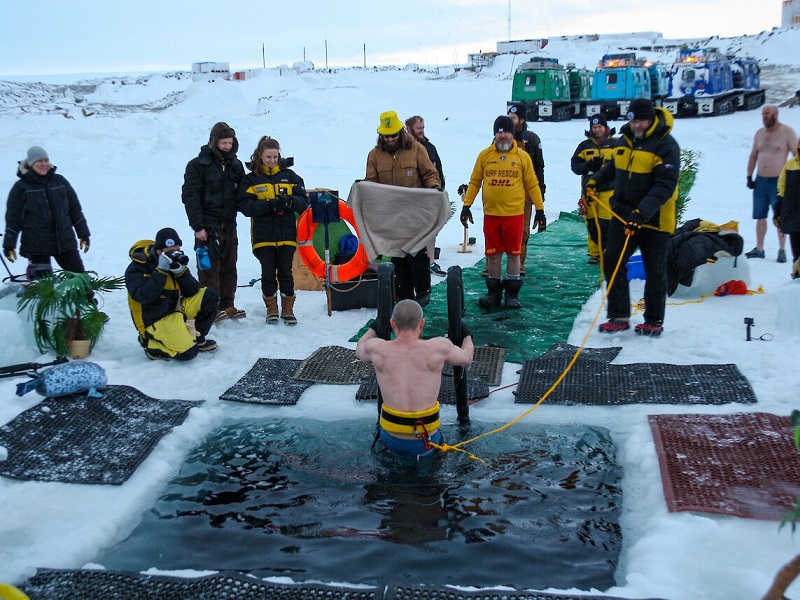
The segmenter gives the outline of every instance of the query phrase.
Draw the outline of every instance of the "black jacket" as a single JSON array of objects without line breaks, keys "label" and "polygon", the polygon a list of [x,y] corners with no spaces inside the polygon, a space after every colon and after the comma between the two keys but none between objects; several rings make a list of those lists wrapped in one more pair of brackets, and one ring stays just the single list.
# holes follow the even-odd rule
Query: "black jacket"
[{"label": "black jacket", "polygon": [[236,204],[239,186],[245,174],[244,167],[239,159],[234,155],[225,161],[207,145],[201,148],[199,155],[187,163],[182,190],[182,198],[190,225],[195,232],[205,229],[219,230],[223,228],[232,230],[236,225]]},{"label": "black jacket", "polygon": [[704,227],[700,226],[704,224],[699,218],[687,222],[677,229],[670,239],[667,256],[668,295],[672,295],[676,290],[679,284],[690,286],[693,280],[694,269],[709,262],[714,262],[721,257],[736,257],[742,254],[743,246],[743,238],[734,231]]},{"label": "black jacket", "polygon": [[541,191],[542,197],[544,199],[546,187],[545,183],[544,174],[545,165],[543,156],[541,140],[538,135],[527,129],[527,122],[522,129],[515,134],[514,138],[517,142],[518,146],[529,154],[532,160],[534,171],[537,177]]},{"label": "black jacket", "polygon": [[443,168],[441,159],[435,146],[430,141],[428,138],[424,138],[422,144],[427,150],[429,158],[437,170],[438,171],[442,189],[445,189],[445,180],[443,172]]},{"label": "black jacket", "polygon": [[131,262],[125,272],[125,280],[132,318],[139,332],[143,333],[144,328],[179,309],[180,297],[191,297],[198,293],[201,287],[188,268],[177,276],[170,272],[163,271],[157,268],[158,261],[153,248],[153,240],[143,240],[133,245],[129,252]]},{"label": "black jacket", "polygon": [[[237,207],[240,212],[251,219],[251,241],[253,249],[266,246],[289,245],[296,246],[297,221],[295,213],[302,213],[309,205],[303,179],[292,170],[279,165],[270,169],[268,173],[248,173],[241,183]],[[275,210],[275,200],[279,194],[279,188],[285,188],[285,193],[291,200],[291,207],[279,214]]]},{"label": "black jacket", "polygon": [[633,210],[640,210],[645,220],[645,226],[672,234],[676,227],[676,205],[680,167],[680,147],[670,133],[674,119],[667,109],[655,107],[656,116],[652,125],[642,140],[636,140],[631,132],[629,123],[623,125],[613,152],[613,160],[607,162],[586,184],[599,187],[612,180],[614,184],[614,194],[611,200],[613,213],[626,220]]},{"label": "black jacket", "polygon": [[8,197],[6,216],[6,227],[3,242],[3,249],[14,249],[21,232],[20,256],[27,257],[42,255],[54,256],[77,248],[76,232],[80,239],[89,240],[90,232],[79,201],[74,189],[64,177],[56,173],[56,167],[52,167],[45,176],[41,176],[30,169],[25,161],[20,161],[17,173],[19,180],[12,187]]}]

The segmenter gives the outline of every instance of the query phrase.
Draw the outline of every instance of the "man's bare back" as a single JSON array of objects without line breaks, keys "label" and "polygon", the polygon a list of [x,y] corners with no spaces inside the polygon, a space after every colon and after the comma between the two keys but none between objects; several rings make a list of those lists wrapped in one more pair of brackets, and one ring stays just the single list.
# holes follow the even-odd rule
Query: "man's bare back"
[{"label": "man's bare back", "polygon": [[397,329],[394,317],[392,323],[396,338],[388,341],[378,338],[372,329],[368,330],[357,343],[356,352],[359,359],[374,365],[384,404],[387,408],[403,412],[418,412],[430,409],[436,405],[440,389],[442,368],[446,362],[454,366],[465,366],[472,363],[474,348],[471,335],[466,335],[460,348],[442,336],[422,341],[421,335],[424,322],[423,318],[412,328]]}]

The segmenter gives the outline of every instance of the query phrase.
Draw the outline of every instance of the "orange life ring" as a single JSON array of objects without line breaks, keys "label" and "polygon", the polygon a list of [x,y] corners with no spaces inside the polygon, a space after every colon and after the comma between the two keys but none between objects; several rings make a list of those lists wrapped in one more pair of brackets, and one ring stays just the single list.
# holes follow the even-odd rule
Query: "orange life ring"
[{"label": "orange life ring", "polygon": [[[314,234],[318,224],[313,221],[312,209],[308,208],[302,214],[299,220],[297,230],[298,252],[302,261],[317,278],[325,279],[325,262],[318,254],[313,244]],[[359,242],[358,248],[352,259],[343,265],[330,265],[329,280],[333,283],[340,283],[354,279],[363,273],[369,264],[369,260],[363,245]],[[359,234],[352,209],[339,199],[339,216],[351,226],[357,238]]]}]

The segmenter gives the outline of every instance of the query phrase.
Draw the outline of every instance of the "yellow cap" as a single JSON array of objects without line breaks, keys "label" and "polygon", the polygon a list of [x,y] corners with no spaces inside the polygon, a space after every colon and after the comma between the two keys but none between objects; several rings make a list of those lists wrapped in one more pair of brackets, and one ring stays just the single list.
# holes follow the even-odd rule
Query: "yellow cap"
[{"label": "yellow cap", "polygon": [[394,135],[400,132],[403,128],[403,124],[395,111],[386,111],[380,115],[379,127],[377,129],[377,133],[381,135]]}]

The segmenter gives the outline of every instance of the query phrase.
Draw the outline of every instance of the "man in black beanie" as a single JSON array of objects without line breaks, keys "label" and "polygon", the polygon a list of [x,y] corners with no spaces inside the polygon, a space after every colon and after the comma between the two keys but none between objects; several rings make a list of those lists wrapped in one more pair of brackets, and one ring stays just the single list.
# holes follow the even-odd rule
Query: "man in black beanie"
[{"label": "man in black beanie", "polygon": [[[644,291],[645,308],[644,322],[635,327],[636,334],[656,337],[662,334],[667,294],[667,255],[670,238],[676,227],[676,205],[680,165],[680,147],[672,136],[673,117],[666,108],[654,107],[649,99],[642,98],[631,101],[627,115],[629,122],[621,127],[621,137],[614,147],[613,158],[589,179],[585,187],[599,189],[613,181],[614,191],[611,200],[612,218],[609,225],[608,242],[603,261],[606,280],[610,289],[607,308],[608,322],[600,325],[600,332],[615,334],[629,329],[630,308],[629,285],[626,265],[631,255],[640,247],[646,279]],[[611,278],[618,263],[617,276],[612,282]]]},{"label": "man in black beanie", "polygon": [[207,145],[202,146],[198,156],[187,163],[182,190],[182,198],[190,225],[194,231],[194,248],[206,246],[212,266],[206,270],[197,269],[201,286],[215,288],[220,294],[219,312],[215,320],[238,319],[246,316],[246,312],[235,307],[234,300],[237,284],[237,267],[238,241],[236,225],[238,187],[245,174],[243,165],[237,157],[238,143],[234,129],[224,122],[218,122],[212,128]]},{"label": "man in black beanie", "polygon": [[588,233],[587,245],[588,245],[589,264],[600,264],[602,259],[601,250],[605,251],[608,238],[608,228],[611,218],[610,200],[613,193],[613,181],[608,182],[595,190],[597,201],[585,194],[586,182],[600,169],[605,162],[613,159],[613,147],[616,141],[613,135],[616,131],[608,128],[607,120],[601,112],[589,118],[589,130],[585,132],[585,138],[577,147],[571,159],[571,170],[576,174],[581,176],[581,207]]},{"label": "man in black beanie", "polygon": [[[182,242],[177,232],[171,228],[163,228],[156,234],[155,241],[143,240],[133,245],[129,253],[131,262],[126,270],[125,279],[132,319],[139,334],[139,341],[150,360],[167,360],[171,358],[182,361],[191,360],[200,353],[217,349],[216,341],[206,338],[217,314],[219,303],[219,294],[213,288],[201,287],[187,267],[189,259],[181,250]],[[186,324],[186,319],[193,319],[197,336],[190,332]]]},{"label": "man in black beanie", "polygon": [[[506,293],[505,307],[515,309],[521,308],[519,293],[523,283],[520,277],[520,262],[526,194],[530,196],[536,209],[536,220],[545,226],[544,207],[539,183],[529,154],[520,149],[514,138],[514,123],[509,116],[498,116],[494,123],[494,141],[492,145],[480,152],[463,196],[464,204],[461,213],[461,222],[466,227],[468,222],[474,222],[470,208],[481,190],[484,216],[483,227],[488,275],[486,282],[488,292],[486,296],[479,299],[480,306],[489,309],[501,306],[504,288]],[[507,256],[506,278],[502,279],[502,254]]]},{"label": "man in black beanie", "polygon": [[[544,179],[544,170],[545,166],[541,140],[537,134],[528,129],[526,118],[526,107],[521,104],[514,104],[509,107],[507,114],[514,123],[514,137],[519,147],[530,155],[541,192],[542,199],[544,202],[546,186]],[[526,200],[523,224],[523,232],[521,258],[520,275],[525,276],[525,263],[527,255],[527,248],[531,230],[531,218],[533,214],[533,206],[532,199],[526,195]],[[543,230],[540,222],[534,220],[533,229]]]}]

